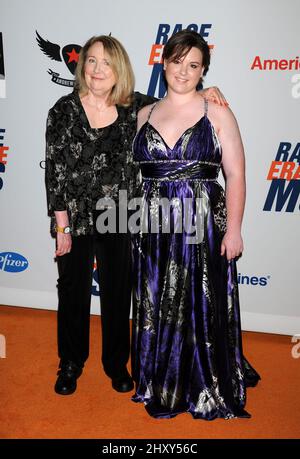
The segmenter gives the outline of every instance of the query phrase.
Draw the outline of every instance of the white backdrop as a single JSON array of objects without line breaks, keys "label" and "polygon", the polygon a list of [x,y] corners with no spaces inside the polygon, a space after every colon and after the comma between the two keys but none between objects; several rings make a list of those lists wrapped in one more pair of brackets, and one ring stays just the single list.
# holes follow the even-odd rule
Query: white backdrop
[{"label": "white backdrop", "polygon": [[[247,162],[247,202],[243,228],[245,251],[238,264],[243,329],[288,334],[300,333],[299,299],[300,295],[299,262],[299,175],[296,170],[300,162],[299,128],[300,88],[299,43],[298,19],[300,15],[300,2],[296,0],[251,0],[216,0],[212,1],[188,0],[181,2],[174,0],[135,0],[106,2],[99,0],[74,1],[0,0],[0,34],[2,32],[5,78],[1,78],[0,105],[0,207],[1,222],[0,255],[0,304],[52,309],[57,307],[56,283],[57,273],[54,261],[54,244],[49,233],[43,170],[39,164],[44,158],[45,143],[44,138],[47,111],[59,97],[71,91],[70,87],[53,82],[48,70],[57,73],[62,80],[72,80],[73,76],[64,61],[53,60],[38,47],[36,31],[44,40],[57,45],[59,57],[65,55],[65,51],[71,52],[68,59],[72,60],[72,45],[82,45],[90,36],[111,33],[124,44],[131,58],[136,76],[136,89],[147,93],[154,66],[148,61],[154,44],[163,44],[158,32],[165,32],[165,39],[172,34],[176,26],[185,28],[192,24],[196,30],[205,32],[208,43],[214,46],[211,66],[204,86],[218,85],[225,94],[238,120],[244,143]],[[92,313],[99,313],[99,297],[93,294]],[[95,279],[92,292],[97,293],[100,287]],[[157,84],[150,89],[158,95]],[[271,166],[274,170],[267,179]]]}]

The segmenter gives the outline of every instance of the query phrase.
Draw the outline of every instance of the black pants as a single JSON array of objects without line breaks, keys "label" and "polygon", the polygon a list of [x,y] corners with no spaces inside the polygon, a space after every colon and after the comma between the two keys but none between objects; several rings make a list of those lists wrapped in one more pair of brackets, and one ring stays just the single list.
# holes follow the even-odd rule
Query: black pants
[{"label": "black pants", "polygon": [[58,352],[61,360],[71,360],[82,366],[88,357],[89,353],[89,339],[91,294],[94,257],[96,255],[100,287],[102,334],[102,361],[104,370],[108,376],[113,377],[121,376],[124,372],[129,358],[130,344],[129,316],[130,312],[132,280],[131,271],[131,250],[129,234],[97,234],[93,236],[80,236],[72,238],[72,249],[70,253],[57,258],[59,275],[58,284],[58,295],[59,299],[58,312]]}]

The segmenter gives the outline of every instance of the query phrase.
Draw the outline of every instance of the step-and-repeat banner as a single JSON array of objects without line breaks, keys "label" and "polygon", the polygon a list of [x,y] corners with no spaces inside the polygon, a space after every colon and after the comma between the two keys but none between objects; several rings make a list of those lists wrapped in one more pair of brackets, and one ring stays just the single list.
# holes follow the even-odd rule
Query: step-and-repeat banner
[{"label": "step-and-repeat banner", "polygon": [[[300,161],[300,63],[299,30],[300,2],[296,0],[226,0],[187,0],[183,2],[175,0],[115,0],[111,2],[96,0],[77,1],[1,0],[0,9],[0,255],[0,304],[52,309],[57,309],[57,269],[54,259],[54,242],[49,233],[44,181],[45,125],[48,110],[58,98],[72,91],[74,72],[80,47],[90,36],[110,33],[121,41],[129,53],[136,74],[136,90],[163,98],[164,88],[161,78],[161,54],[164,43],[176,31],[186,27],[200,32],[212,48],[212,62],[204,86],[217,85],[226,96],[238,120],[244,143],[247,163],[247,202],[243,227],[245,251],[238,264],[238,269],[243,329],[288,334],[300,333],[299,221]],[[99,313],[99,280],[95,272],[92,288],[92,313]]]}]

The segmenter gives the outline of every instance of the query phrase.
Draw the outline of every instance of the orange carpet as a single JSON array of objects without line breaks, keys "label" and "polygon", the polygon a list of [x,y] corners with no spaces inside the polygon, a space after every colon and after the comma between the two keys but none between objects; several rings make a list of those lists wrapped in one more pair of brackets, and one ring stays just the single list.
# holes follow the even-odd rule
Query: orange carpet
[{"label": "orange carpet", "polygon": [[53,389],[56,377],[58,359],[56,353],[56,312],[23,308],[0,306],[0,335],[4,335],[6,340],[6,358],[0,358],[0,438],[5,439],[91,438],[113,439],[144,438],[160,439],[219,438],[300,438],[300,359],[292,358],[291,352],[292,348],[291,337],[286,336],[248,332],[243,333],[244,353],[260,374],[262,379],[256,388],[248,388],[246,409],[252,414],[252,419],[215,420],[211,422],[193,419],[189,414],[182,414],[173,419],[155,420],[147,414],[142,404],[136,404],[130,401],[130,394],[120,394],[112,390],[110,380],[104,375],[100,362],[100,316],[91,316],[91,337],[90,356],[86,364],[83,374],[78,381],[78,390],[73,394],[65,397],[56,395]]}]

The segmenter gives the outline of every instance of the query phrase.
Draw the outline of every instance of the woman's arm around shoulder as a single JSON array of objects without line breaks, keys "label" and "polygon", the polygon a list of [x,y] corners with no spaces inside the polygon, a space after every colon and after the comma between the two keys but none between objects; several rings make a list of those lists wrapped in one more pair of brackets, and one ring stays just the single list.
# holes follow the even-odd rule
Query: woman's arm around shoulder
[{"label": "woman's arm around shoulder", "polygon": [[158,98],[149,95],[134,91],[134,99],[136,106],[137,111],[150,104],[152,104],[159,99],[156,99]]}]

